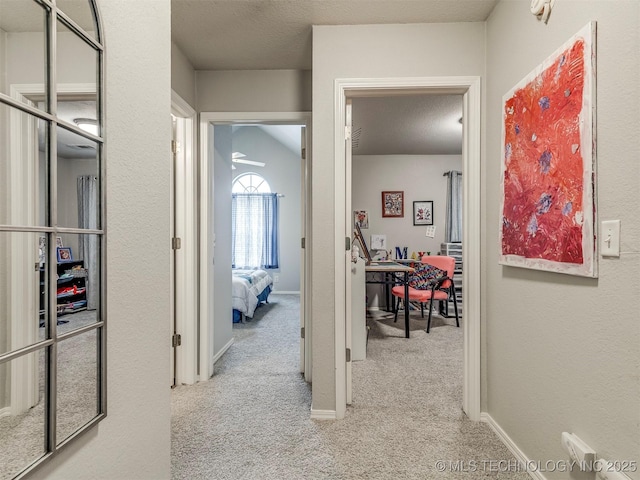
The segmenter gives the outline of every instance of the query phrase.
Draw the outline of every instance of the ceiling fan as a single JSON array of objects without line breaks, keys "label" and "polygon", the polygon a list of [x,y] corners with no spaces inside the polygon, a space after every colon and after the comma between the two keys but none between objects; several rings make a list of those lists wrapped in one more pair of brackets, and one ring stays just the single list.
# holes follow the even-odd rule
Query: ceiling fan
[{"label": "ceiling fan", "polygon": [[232,162],[234,163],[245,164],[254,166],[263,167],[266,165],[265,162],[254,161],[246,159],[246,155],[241,153],[242,152],[233,152],[232,155]]}]

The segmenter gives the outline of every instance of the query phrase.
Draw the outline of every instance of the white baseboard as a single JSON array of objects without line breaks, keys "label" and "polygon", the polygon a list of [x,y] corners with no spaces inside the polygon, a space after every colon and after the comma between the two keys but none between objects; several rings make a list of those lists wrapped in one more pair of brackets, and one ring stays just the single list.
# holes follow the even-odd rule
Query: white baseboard
[{"label": "white baseboard", "polygon": [[11,407],[3,407],[5,408],[0,408],[0,418],[7,416],[11,416]]},{"label": "white baseboard", "polygon": [[[500,426],[487,412],[481,412],[480,421],[487,423],[503,443],[515,457],[517,461],[521,462],[524,465],[528,465],[532,462]],[[530,477],[539,480],[548,480],[541,472],[536,469],[526,469],[526,473],[528,473]]]},{"label": "white baseboard", "polygon": [[213,364],[215,364],[222,356],[231,346],[234,342],[234,338],[231,338],[227,344],[221,348],[221,349],[213,358]]},{"label": "white baseboard", "polygon": [[300,295],[300,291],[274,291],[272,290],[270,294],[270,295],[279,294],[289,294]]},{"label": "white baseboard", "polygon": [[334,410],[321,410],[311,408],[311,419],[320,420],[336,420],[336,411]]}]

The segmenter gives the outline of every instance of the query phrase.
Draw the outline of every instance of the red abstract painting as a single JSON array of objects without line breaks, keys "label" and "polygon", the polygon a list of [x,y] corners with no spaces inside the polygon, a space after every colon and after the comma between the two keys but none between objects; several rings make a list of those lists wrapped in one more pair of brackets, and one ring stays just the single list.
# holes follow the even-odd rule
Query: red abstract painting
[{"label": "red abstract painting", "polygon": [[594,24],[589,24],[539,67],[504,96],[502,151],[501,258],[503,264],[591,276],[595,276],[594,199],[594,156],[593,116],[595,78],[594,61]]}]

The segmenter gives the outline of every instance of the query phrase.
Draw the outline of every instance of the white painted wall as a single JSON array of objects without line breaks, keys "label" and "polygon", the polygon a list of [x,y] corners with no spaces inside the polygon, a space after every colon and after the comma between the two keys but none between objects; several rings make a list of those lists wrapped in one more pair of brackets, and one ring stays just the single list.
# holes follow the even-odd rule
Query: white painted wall
[{"label": "white painted wall", "polygon": [[312,245],[313,319],[313,408],[319,410],[335,410],[334,319],[335,302],[334,261],[327,261],[327,256],[333,256],[335,251],[334,229],[335,225],[334,198],[335,171],[334,166],[334,83],[336,78],[386,78],[430,76],[484,76],[485,60],[485,23],[462,23],[458,24],[427,24],[355,26],[315,26],[313,31],[313,144],[312,229],[314,233]]},{"label": "white painted wall", "polygon": [[[2,71],[5,72],[7,71],[6,56],[7,34],[4,30],[0,29],[0,65],[2,65]],[[0,74],[0,92],[6,93],[6,73]]]},{"label": "white painted wall", "polygon": [[[6,58],[7,64],[7,84],[44,84],[44,34],[31,32],[8,33]],[[57,36],[58,48],[58,54],[56,66],[58,70],[58,82],[63,83],[96,83],[96,78],[94,66],[96,62],[95,50],[76,40],[75,35],[69,32],[59,32]],[[84,68],[77,68],[80,64]]]},{"label": "white painted wall", "polygon": [[169,239],[170,139],[170,0],[99,0],[106,36],[107,191],[108,205],[107,226],[108,334],[108,415],[106,419],[29,478],[38,479],[111,479],[120,478],[151,479],[170,478],[170,410],[168,325],[170,320]]},{"label": "white painted wall", "polygon": [[272,277],[277,274],[280,282],[274,283],[274,291],[300,292],[300,272],[301,202],[300,198],[301,186],[300,182],[301,168],[301,161],[298,147],[298,154],[286,147],[258,126],[238,127],[233,136],[233,151],[238,151],[244,153],[248,159],[266,162],[266,167],[258,167],[240,164],[235,164],[236,168],[231,175],[235,178],[244,173],[253,172],[263,176],[269,184],[272,192],[276,192],[285,196],[279,199],[280,216],[279,221],[280,259],[280,268],[267,271]]},{"label": "white painted wall", "polygon": [[199,111],[204,112],[286,112],[311,111],[311,73],[307,71],[285,70],[241,70],[236,71],[196,71],[196,101]]},{"label": "white painted wall", "polygon": [[184,100],[195,109],[196,105],[195,80],[195,71],[188,59],[180,49],[172,41],[171,48],[171,77],[172,89]]},{"label": "white painted wall", "polygon": [[[483,269],[486,273],[486,286],[484,290],[486,346],[486,409],[527,456],[535,460],[568,459],[560,447],[561,431],[574,432],[603,457],[611,460],[638,461],[640,449],[640,326],[638,313],[640,309],[640,221],[638,214],[640,203],[640,123],[640,82],[640,4],[636,1],[585,1],[557,1],[547,25],[536,20],[523,2],[501,1],[487,22],[486,173],[484,184],[486,199],[483,207],[486,230]],[[597,171],[598,213],[600,220],[621,219],[621,258],[599,258],[599,279],[590,279],[498,265],[499,189],[502,96],[514,85],[590,20],[597,20]],[[568,479],[569,473],[546,472],[548,479]],[[631,478],[640,479],[640,472],[627,471]]]},{"label": "white painted wall", "polygon": [[[445,237],[445,226],[447,178],[442,175],[449,170],[462,170],[462,157],[458,155],[424,156],[415,155],[372,155],[368,156],[353,156],[352,161],[353,174],[352,179],[352,202],[353,210],[367,210],[369,219],[369,228],[361,230],[370,249],[371,247],[371,234],[386,234],[388,248],[395,259],[395,247],[408,247],[408,257],[414,252],[424,251],[436,255]],[[433,200],[434,225],[436,229],[436,237],[430,238],[425,236],[425,226],[413,226],[413,201]],[[404,191],[404,218],[382,218],[381,191]],[[384,306],[385,301],[381,286],[367,285],[368,307]]]}]

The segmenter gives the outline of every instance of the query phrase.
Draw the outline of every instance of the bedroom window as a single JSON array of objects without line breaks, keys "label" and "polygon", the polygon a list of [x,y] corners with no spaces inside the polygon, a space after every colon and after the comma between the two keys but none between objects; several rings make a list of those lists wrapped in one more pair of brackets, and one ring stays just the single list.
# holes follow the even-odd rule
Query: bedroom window
[{"label": "bedroom window", "polygon": [[240,176],[235,179],[232,186],[232,193],[241,193],[245,194],[256,193],[270,193],[271,191],[268,182],[260,175],[252,173],[248,173]]},{"label": "bedroom window", "polygon": [[104,297],[105,234],[104,215],[104,105],[103,77],[104,41],[96,0],[25,0],[10,2],[0,0],[0,189],[0,205],[0,437],[2,441],[0,479],[24,478],[106,417],[106,343]]},{"label": "bedroom window", "polygon": [[239,176],[235,179],[232,186],[232,268],[259,268],[270,269],[279,268],[278,195],[270,192],[269,184],[264,178],[257,174],[250,173]]}]

